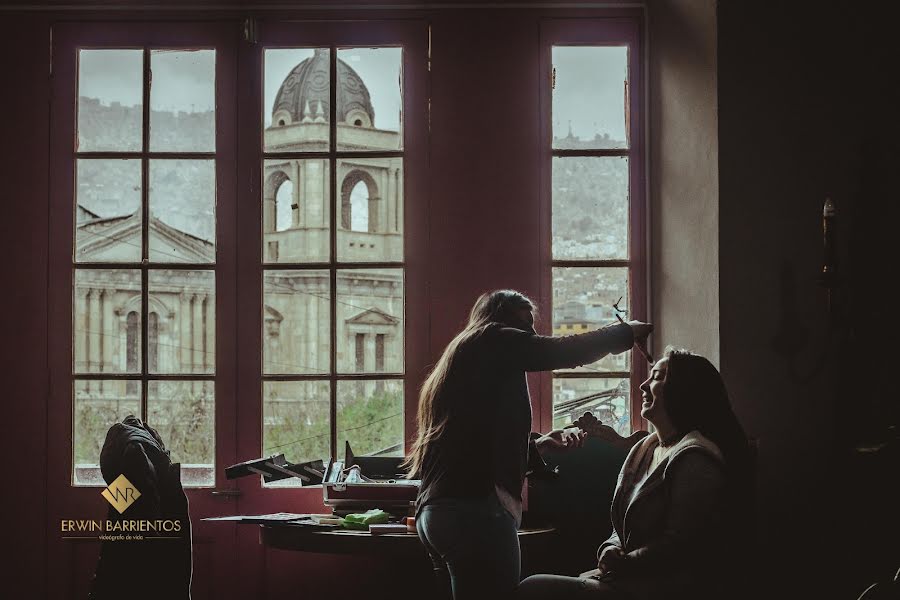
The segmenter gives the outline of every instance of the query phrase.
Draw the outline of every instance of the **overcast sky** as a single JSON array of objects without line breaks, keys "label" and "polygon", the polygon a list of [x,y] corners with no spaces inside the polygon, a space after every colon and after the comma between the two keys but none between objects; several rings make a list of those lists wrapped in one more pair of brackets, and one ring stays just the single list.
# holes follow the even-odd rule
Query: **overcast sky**
[{"label": "overcast sky", "polygon": [[570,122],[574,136],[584,139],[594,138],[595,133],[608,134],[612,139],[625,141],[624,108],[624,83],[627,77],[627,47],[598,47],[558,46],[553,49],[553,63],[556,69],[556,87],[553,94],[553,129],[555,137],[563,137],[567,135]]},{"label": "overcast sky", "polygon": [[[554,135],[564,137],[570,125],[574,134],[585,140],[607,132],[613,139],[624,140],[624,81],[627,75],[627,49],[623,47],[554,47],[553,62],[557,70],[557,84],[553,96],[553,115]],[[151,63],[153,76],[151,105],[154,110],[182,111],[207,111],[214,107],[214,50],[195,51],[153,51]],[[140,104],[142,50],[82,50],[80,61],[79,95],[100,99],[105,104],[116,102],[130,106]],[[399,85],[401,49],[397,48],[359,48],[339,51],[339,57],[357,71],[369,90],[374,110],[376,127],[395,131],[399,129],[400,90]],[[264,126],[270,124],[272,108],[277,91],[287,74],[304,59],[312,55],[312,49],[268,49],[265,54],[263,105]]]}]

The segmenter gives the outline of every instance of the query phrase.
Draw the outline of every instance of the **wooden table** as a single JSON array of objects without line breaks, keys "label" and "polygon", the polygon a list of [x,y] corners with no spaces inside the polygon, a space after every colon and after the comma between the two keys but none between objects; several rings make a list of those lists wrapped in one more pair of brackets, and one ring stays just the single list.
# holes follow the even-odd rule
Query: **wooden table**
[{"label": "wooden table", "polygon": [[[359,531],[339,529],[331,530],[317,530],[306,527],[287,524],[269,525],[260,525],[259,534],[260,543],[268,548],[305,552],[349,555],[414,555],[425,556],[425,549],[416,533],[387,534],[373,535],[366,531]],[[551,528],[520,529],[518,535],[523,554],[536,551],[550,543],[554,537],[555,530]]]}]

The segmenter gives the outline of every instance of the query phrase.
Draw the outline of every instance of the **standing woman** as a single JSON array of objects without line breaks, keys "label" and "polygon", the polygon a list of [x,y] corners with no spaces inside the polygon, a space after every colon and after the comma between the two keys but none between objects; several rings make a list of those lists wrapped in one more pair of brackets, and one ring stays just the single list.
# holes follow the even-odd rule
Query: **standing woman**
[{"label": "standing woman", "polygon": [[[620,472],[611,508],[612,535],[598,549],[598,568],[577,578],[552,575],[535,575],[524,580],[519,589],[520,600],[602,599],[607,600],[659,600],[675,598],[736,598],[742,591],[736,579],[738,565],[734,553],[746,541],[744,527],[748,526],[751,489],[751,456],[747,437],[732,410],[723,380],[717,370],[706,358],[683,350],[669,350],[653,367],[647,380],[640,387],[643,398],[641,413],[657,430],[632,447]],[[723,590],[723,583],[732,588]]]},{"label": "standing woman", "polygon": [[418,437],[407,460],[411,475],[422,480],[417,502],[417,531],[434,562],[437,575],[449,583],[454,600],[474,598],[501,598],[512,593],[519,582],[520,561],[517,531],[521,521],[521,489],[528,469],[540,464],[540,448],[579,446],[584,434],[555,430],[544,436],[531,433],[531,405],[525,372],[576,367],[631,348],[634,343],[643,344],[653,327],[637,321],[612,325],[593,332],[563,337],[538,336],[534,329],[534,305],[527,297],[515,291],[501,290],[481,295],[473,306],[466,327],[450,342],[423,385],[418,406]]}]

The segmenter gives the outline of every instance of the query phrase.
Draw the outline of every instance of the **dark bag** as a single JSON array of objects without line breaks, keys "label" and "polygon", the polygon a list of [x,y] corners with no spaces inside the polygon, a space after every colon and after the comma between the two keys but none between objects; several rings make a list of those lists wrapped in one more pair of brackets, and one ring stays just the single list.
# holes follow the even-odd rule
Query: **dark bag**
[{"label": "dark bag", "polygon": [[[110,505],[107,519],[114,523],[141,521],[166,522],[169,526],[178,521],[178,531],[146,532],[142,540],[103,541],[89,599],[96,600],[123,598],[189,600],[192,571],[191,527],[187,499],[180,480],[180,464],[171,462],[170,455],[157,432],[132,414],[119,423],[113,424],[108,431],[101,453],[100,464],[104,479],[109,486],[122,474],[141,494],[122,514]],[[164,536],[168,539],[150,539]]]}]

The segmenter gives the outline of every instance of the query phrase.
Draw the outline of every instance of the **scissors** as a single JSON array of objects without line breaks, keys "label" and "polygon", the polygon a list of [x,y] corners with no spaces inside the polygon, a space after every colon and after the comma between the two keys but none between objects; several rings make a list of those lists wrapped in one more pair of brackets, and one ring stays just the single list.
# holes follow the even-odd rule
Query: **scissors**
[{"label": "scissors", "polygon": [[[650,365],[654,364],[655,362],[649,353],[644,347],[637,343],[634,344],[642,355],[647,360]],[[619,313],[625,312],[617,306],[624,297],[620,297],[613,305],[616,317],[621,324],[626,324]]]}]

